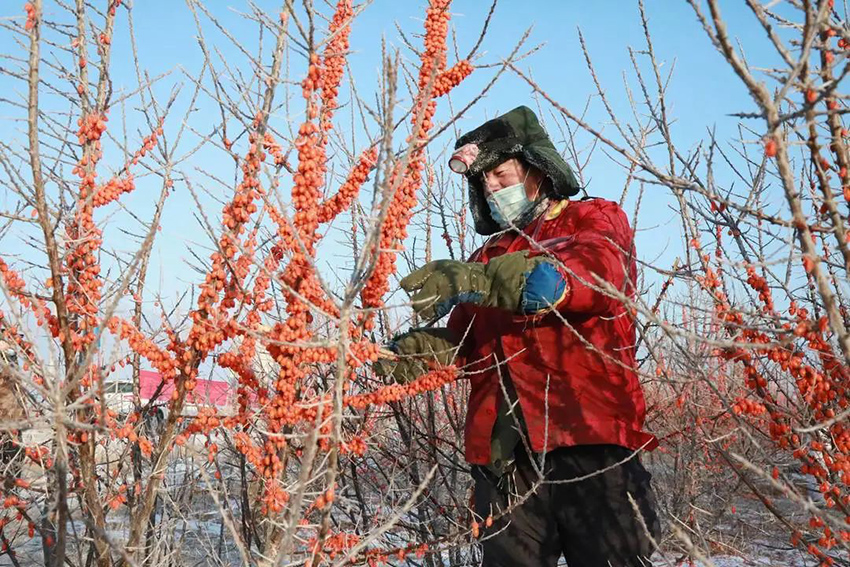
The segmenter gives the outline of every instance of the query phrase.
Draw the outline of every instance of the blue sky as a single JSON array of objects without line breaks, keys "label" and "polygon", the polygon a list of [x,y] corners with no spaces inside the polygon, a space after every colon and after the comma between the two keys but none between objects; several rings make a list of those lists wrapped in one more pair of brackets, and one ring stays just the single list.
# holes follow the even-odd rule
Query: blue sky
[{"label": "blue sky", "polygon": [[[570,0],[526,2],[501,0],[477,63],[496,63],[506,56],[527,27],[534,27],[527,46],[542,44],[542,48],[520,64],[560,104],[579,115],[595,91],[578,42],[578,28],[582,30],[599,78],[614,108],[628,122],[632,123],[623,74],[636,97],[639,93],[627,48],[645,49],[637,2],[616,0],[591,2]],[[737,120],[727,114],[754,108],[742,85],[709,42],[691,8],[684,2],[648,0],[646,4],[657,59],[665,72],[675,62],[675,73],[668,92],[668,112],[675,118],[672,133],[679,149],[687,150],[706,137],[707,128],[716,127],[719,139],[737,138]],[[183,73],[197,75],[202,63],[193,16],[184,3],[164,0],[135,1],[134,23],[141,64],[151,77],[170,72],[155,88],[161,103],[178,84],[183,90],[165,127],[175,133],[193,87]],[[402,56],[411,61],[413,55],[403,48],[395,23],[408,33],[418,33],[425,5],[423,1],[375,0],[353,24],[350,63],[359,94],[371,102],[379,73],[381,39],[402,48]],[[179,184],[168,202],[148,284],[172,297],[201,279],[186,267],[192,260],[189,248],[206,258],[208,239],[192,215],[195,205],[188,191]],[[680,250],[679,224],[670,208],[671,200],[665,189],[654,186],[647,189],[638,223],[638,252],[646,260],[657,260],[659,267],[668,267]],[[506,72],[497,87],[474,106],[457,127],[464,132],[486,119],[522,103],[537,108],[530,88],[520,79]],[[763,67],[776,63],[759,26],[742,2],[725,2],[722,7],[732,33],[741,39],[753,64]],[[217,199],[227,198],[228,192],[198,175],[200,169],[229,181],[235,178],[232,159],[211,148],[196,154],[180,168],[192,176],[195,187],[207,187]],[[452,8],[459,52],[465,56],[478,36],[490,2],[480,0],[457,0]],[[586,172],[589,194],[618,200],[626,174],[598,149]],[[137,87],[126,32],[127,12],[120,10],[116,34],[112,76],[116,93]],[[209,8],[250,50],[257,45],[257,29],[238,15],[248,5],[230,0],[208,2]],[[150,218],[160,181],[142,177],[136,192],[122,201],[141,218]],[[217,47],[230,66],[246,69],[244,56],[207,21],[202,29],[209,43]],[[218,108],[202,96],[188,122],[200,132],[207,133],[220,123]],[[493,69],[477,70],[450,98],[455,109],[467,103],[493,75]],[[119,228],[138,229],[127,215],[113,206],[114,216],[106,234],[119,249],[132,250],[133,244],[121,235]],[[147,133],[132,100],[125,107],[129,138],[138,140]],[[586,120],[616,138],[598,99],[592,98]],[[8,121],[0,122],[3,137],[23,141],[23,133]],[[327,243],[330,269],[343,253],[330,233]],[[292,121],[296,126],[304,105],[295,90]],[[2,249],[14,254],[24,252],[13,237],[7,237]],[[222,207],[212,198],[204,198],[206,213],[215,217]],[[23,15],[11,2],[0,11],[0,17]],[[455,140],[451,131],[436,141],[434,152]],[[0,82],[23,94],[22,85],[2,76]],[[293,77],[297,79],[304,62],[292,60]],[[118,108],[112,114],[111,128],[117,127],[122,120]],[[262,1],[259,6],[276,14],[277,4]],[[441,101],[438,119],[448,116],[447,101]],[[275,115],[272,122],[281,129],[288,117]],[[190,135],[183,142],[185,152],[198,140]],[[349,123],[347,108],[337,114],[343,124]],[[643,64],[644,77],[652,82],[649,66]],[[0,115],[20,112],[4,105]],[[340,100],[344,105],[349,99],[346,88]],[[588,135],[580,135],[579,143],[589,143]]]}]

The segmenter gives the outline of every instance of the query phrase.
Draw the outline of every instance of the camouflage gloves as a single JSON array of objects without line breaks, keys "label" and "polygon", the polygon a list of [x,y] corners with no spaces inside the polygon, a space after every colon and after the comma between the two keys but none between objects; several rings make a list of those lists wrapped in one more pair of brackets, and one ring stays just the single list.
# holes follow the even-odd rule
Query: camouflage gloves
[{"label": "camouflage gloves", "polygon": [[380,376],[393,378],[396,382],[403,383],[409,382],[421,375],[427,373],[431,368],[430,363],[436,362],[441,365],[452,365],[456,353],[458,341],[454,333],[444,328],[424,328],[410,331],[396,337],[387,348],[397,355],[394,359],[385,358],[377,361],[373,366],[375,372]]},{"label": "camouflage gloves", "polygon": [[435,320],[444,316],[458,303],[473,303],[488,307],[499,308],[518,313],[532,314],[556,305],[566,292],[566,282],[554,264],[546,257],[529,257],[527,250],[494,257],[488,264],[447,260],[433,261],[416,270],[401,280],[400,286],[411,295],[414,310],[427,320]]},{"label": "camouflage gloves", "polygon": [[[566,280],[553,262],[547,257],[529,257],[527,250],[494,257],[487,263],[442,260],[431,262],[402,279],[401,287],[410,294],[414,309],[424,318],[432,321],[441,318],[459,303],[473,303],[484,306],[503,309],[519,314],[534,314],[553,308],[564,298],[568,289]],[[392,358],[383,358],[375,363],[374,370],[379,376],[390,377],[403,384],[429,371],[433,363],[448,365],[454,361],[459,341],[454,332],[444,328],[420,328],[396,337],[388,347],[396,356]]]}]

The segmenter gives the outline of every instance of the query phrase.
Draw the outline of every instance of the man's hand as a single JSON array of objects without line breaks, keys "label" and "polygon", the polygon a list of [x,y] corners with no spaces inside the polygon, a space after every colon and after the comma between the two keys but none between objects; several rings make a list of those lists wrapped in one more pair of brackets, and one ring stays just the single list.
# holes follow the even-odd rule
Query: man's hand
[{"label": "man's hand", "polygon": [[485,271],[485,264],[470,262],[470,263],[451,260],[437,260],[429,263],[413,272],[401,280],[400,285],[411,297],[413,308],[419,315],[427,320],[436,320],[447,314],[453,306],[459,303],[482,303],[490,290],[491,282]]},{"label": "man's hand", "polygon": [[457,336],[447,328],[427,328],[409,331],[395,338],[388,347],[395,355],[392,359],[388,358],[383,358],[374,363],[373,368],[376,374],[383,377],[391,376],[396,382],[407,383],[424,374],[430,370],[430,363],[436,362],[442,365],[449,365],[453,363],[458,344]]},{"label": "man's hand", "polygon": [[426,320],[436,320],[444,316],[458,303],[471,303],[508,310],[513,312],[530,314],[552,307],[560,300],[566,289],[566,282],[551,262],[545,257],[528,257],[526,250],[495,257],[487,264],[449,260],[433,261],[416,270],[401,280],[400,286],[411,295],[414,310]]}]

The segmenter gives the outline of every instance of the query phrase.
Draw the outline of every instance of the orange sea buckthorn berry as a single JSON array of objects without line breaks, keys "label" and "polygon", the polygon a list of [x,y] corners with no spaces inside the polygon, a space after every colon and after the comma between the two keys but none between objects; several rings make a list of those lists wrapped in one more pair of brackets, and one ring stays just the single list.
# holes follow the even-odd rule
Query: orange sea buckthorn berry
[{"label": "orange sea buckthorn berry", "polygon": [[778,145],[776,141],[773,137],[769,137],[764,143],[764,150],[765,154],[768,158],[772,158],[776,156],[778,148]]},{"label": "orange sea buckthorn berry", "polygon": [[809,104],[813,104],[817,101],[818,96],[817,92],[813,89],[810,88],[805,91],[805,98],[807,103]]}]

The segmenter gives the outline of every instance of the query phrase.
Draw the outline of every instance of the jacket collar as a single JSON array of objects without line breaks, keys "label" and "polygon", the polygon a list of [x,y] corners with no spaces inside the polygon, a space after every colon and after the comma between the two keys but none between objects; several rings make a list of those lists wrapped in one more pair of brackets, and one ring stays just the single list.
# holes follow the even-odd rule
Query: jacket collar
[{"label": "jacket collar", "polygon": [[[507,230],[488,239],[481,248],[470,257],[470,261],[479,261],[486,254],[488,258],[514,251],[515,247],[525,239],[515,230]],[[521,231],[533,239],[536,239],[540,231],[545,224],[557,219],[568,207],[571,202],[567,199],[551,202],[549,207]]]}]

